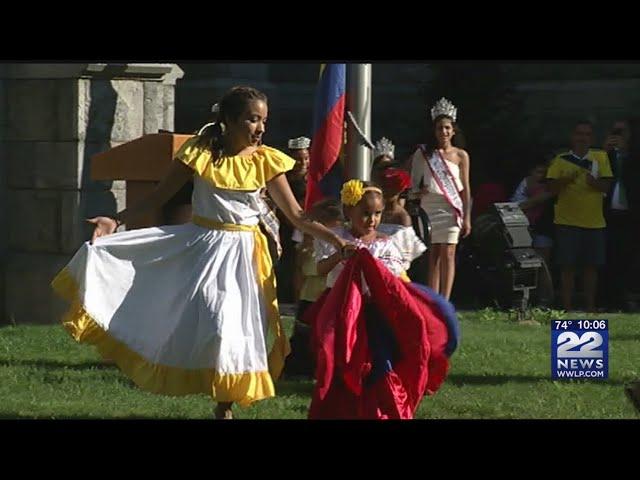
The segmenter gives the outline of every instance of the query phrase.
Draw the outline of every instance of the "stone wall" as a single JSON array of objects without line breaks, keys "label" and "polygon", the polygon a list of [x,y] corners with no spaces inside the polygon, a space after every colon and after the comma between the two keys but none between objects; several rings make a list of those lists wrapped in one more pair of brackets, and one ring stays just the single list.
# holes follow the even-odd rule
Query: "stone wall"
[{"label": "stone wall", "polygon": [[[494,79],[503,83],[506,93],[520,100],[516,129],[524,151],[533,143],[566,144],[569,125],[576,117],[587,116],[596,120],[596,132],[600,140],[613,117],[632,114],[640,107],[639,98],[640,64],[555,63],[495,63]],[[271,145],[283,147],[289,137],[311,134],[313,102],[319,70],[319,63],[292,62],[263,64],[180,64],[186,75],[177,87],[176,129],[183,133],[193,131],[208,120],[210,107],[229,86],[240,84],[249,84],[265,91],[270,97],[270,122],[265,140]],[[456,79],[461,89],[450,89],[451,99],[470,97],[479,98],[486,94],[484,73],[489,62],[449,62],[445,63],[373,63],[372,68],[372,135],[375,140],[385,135],[394,141],[401,156],[408,154],[414,144],[423,140],[428,123],[427,103],[445,92],[437,78],[444,72],[463,65],[467,65],[464,78]],[[469,112],[474,106],[466,101],[459,105],[462,124],[471,133],[483,125],[492,125],[492,118],[499,119],[496,110],[504,107],[496,97],[495,102],[481,106],[482,110]],[[499,138],[501,125],[496,125],[495,135],[497,147],[504,141]],[[464,123],[469,116],[483,119],[475,124]]]},{"label": "stone wall", "polygon": [[90,177],[90,157],[95,154],[161,129],[174,130],[174,86],[182,71],[172,64],[5,64],[2,73],[0,94],[3,116],[2,167],[6,176],[4,194],[6,235],[3,241],[2,269],[4,303],[2,321],[13,323],[51,323],[58,320],[65,306],[51,291],[49,284],[54,275],[65,265],[83,242],[89,239],[92,230],[84,219],[100,214],[112,214],[125,207],[124,181],[92,181]]}]

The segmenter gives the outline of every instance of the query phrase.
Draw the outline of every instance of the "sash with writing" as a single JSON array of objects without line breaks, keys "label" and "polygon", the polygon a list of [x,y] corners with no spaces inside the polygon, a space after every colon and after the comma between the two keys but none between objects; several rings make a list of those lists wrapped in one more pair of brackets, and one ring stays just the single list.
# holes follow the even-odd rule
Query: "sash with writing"
[{"label": "sash with writing", "polygon": [[280,258],[282,254],[282,248],[279,235],[280,223],[276,215],[263,198],[258,198],[258,206],[260,210],[259,221],[262,228],[263,228],[267,235],[271,257],[274,262]]},{"label": "sash with writing", "polygon": [[439,149],[435,149],[431,157],[429,159],[425,145],[420,145],[420,149],[426,162],[430,169],[434,179],[443,193],[444,197],[454,210],[456,214],[456,220],[459,227],[462,227],[463,209],[463,203],[456,185],[455,179]]}]

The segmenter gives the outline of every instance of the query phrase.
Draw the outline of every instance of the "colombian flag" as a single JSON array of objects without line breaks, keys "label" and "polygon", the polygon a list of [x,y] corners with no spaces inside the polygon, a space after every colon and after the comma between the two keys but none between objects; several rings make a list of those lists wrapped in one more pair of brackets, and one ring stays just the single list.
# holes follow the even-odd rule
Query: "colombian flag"
[{"label": "colombian flag", "polygon": [[316,93],[314,109],[313,132],[305,202],[305,210],[316,202],[326,197],[333,197],[338,199],[343,179],[341,164],[337,161],[343,142],[344,116],[346,88],[346,64],[321,64],[320,78]]}]

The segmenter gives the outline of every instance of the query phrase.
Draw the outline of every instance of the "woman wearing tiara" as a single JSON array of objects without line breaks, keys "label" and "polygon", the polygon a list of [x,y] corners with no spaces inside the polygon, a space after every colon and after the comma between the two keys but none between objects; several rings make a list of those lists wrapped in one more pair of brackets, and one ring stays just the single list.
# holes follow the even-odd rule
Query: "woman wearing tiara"
[{"label": "woman wearing tiara", "polygon": [[441,98],[431,109],[431,116],[434,126],[432,143],[419,145],[411,159],[412,194],[420,200],[420,205],[427,212],[431,225],[431,247],[429,257],[428,286],[446,298],[450,298],[455,275],[455,254],[459,236],[466,237],[471,233],[470,211],[471,205],[471,196],[469,179],[470,163],[468,152],[455,146],[457,108],[445,98]]}]

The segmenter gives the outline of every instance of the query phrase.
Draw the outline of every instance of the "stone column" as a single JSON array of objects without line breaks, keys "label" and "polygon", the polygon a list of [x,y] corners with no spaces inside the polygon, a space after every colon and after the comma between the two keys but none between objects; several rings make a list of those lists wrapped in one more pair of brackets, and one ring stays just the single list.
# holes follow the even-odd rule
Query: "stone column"
[{"label": "stone column", "polygon": [[5,64],[0,72],[0,135],[1,173],[5,172],[5,185],[0,184],[0,205],[6,232],[0,240],[0,262],[4,284],[0,283],[4,304],[0,323],[56,323],[67,306],[55,296],[49,286],[51,279],[69,260],[82,243],[90,238],[92,228],[83,219],[100,214],[112,214],[125,207],[124,182],[95,182],[90,179],[90,159],[92,155],[160,129],[173,130],[174,112],[174,91],[176,80],[182,77],[183,71],[174,64]]}]

